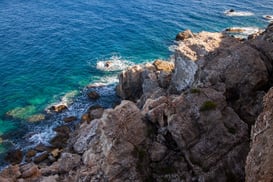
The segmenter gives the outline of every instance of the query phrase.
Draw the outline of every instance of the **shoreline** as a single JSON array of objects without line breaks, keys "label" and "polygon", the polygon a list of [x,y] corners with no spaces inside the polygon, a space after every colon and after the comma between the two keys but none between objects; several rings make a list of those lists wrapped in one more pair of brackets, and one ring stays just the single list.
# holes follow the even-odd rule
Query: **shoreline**
[{"label": "shoreline", "polygon": [[[189,31],[181,32],[177,38],[180,42],[176,50],[174,63],[160,60],[142,65],[136,65],[128,68],[119,74],[119,82],[116,88],[116,93],[123,100],[115,107],[107,109],[97,106],[90,107],[81,118],[83,122],[78,124],[73,132],[65,125],[55,128],[57,134],[54,140],[55,145],[52,149],[38,146],[33,150],[29,150],[26,155],[29,161],[18,166],[17,162],[0,172],[0,179],[48,180],[75,181],[80,179],[91,180],[127,180],[140,181],[150,179],[160,181],[165,179],[170,180],[226,180],[233,179],[241,182],[251,177],[251,161],[247,162],[247,170],[245,174],[245,165],[250,147],[250,128],[263,111],[262,102],[263,98],[267,98],[269,88],[272,86],[270,78],[273,57],[270,53],[273,49],[272,42],[273,24],[270,24],[265,31],[251,36],[245,40],[233,38],[222,33],[213,33],[207,32],[193,33]],[[10,171],[14,172],[12,177],[8,175]],[[16,155],[12,154],[12,158],[16,159]],[[93,94],[91,99],[97,98]],[[76,118],[67,118],[71,120]]]}]

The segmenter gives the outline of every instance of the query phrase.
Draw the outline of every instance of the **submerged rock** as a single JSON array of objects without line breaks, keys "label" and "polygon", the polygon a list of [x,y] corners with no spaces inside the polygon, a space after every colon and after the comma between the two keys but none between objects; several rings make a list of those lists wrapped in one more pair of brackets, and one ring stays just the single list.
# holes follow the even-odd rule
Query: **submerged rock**
[{"label": "submerged rock", "polygon": [[27,119],[29,122],[36,122],[44,120],[46,117],[44,114],[35,114],[37,115],[33,115]]},{"label": "submerged rock", "polygon": [[66,123],[69,123],[77,120],[77,117],[75,116],[68,116],[70,117],[66,117],[62,120]]},{"label": "submerged rock", "polygon": [[100,97],[99,93],[95,91],[92,91],[87,94],[89,99],[96,100],[100,98]]},{"label": "submerged rock", "polygon": [[55,105],[50,107],[49,110],[59,113],[65,111],[63,110],[67,110],[69,108],[65,105],[61,104],[59,105]]}]

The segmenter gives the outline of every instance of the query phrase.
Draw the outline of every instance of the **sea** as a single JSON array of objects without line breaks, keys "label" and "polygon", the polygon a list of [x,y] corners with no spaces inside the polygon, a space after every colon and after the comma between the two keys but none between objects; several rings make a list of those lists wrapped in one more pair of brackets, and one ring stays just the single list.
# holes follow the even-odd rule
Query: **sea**
[{"label": "sea", "polygon": [[[7,165],[4,158],[9,150],[19,149],[24,151],[40,143],[48,145],[50,140],[54,135],[54,127],[64,124],[63,117],[77,116],[79,122],[81,116],[90,106],[98,104],[106,108],[112,107],[119,99],[115,94],[115,87],[118,81],[118,73],[129,66],[149,62],[158,59],[168,60],[172,55],[176,46],[175,37],[178,32],[190,29],[194,32],[206,31],[219,32],[231,27],[245,27],[247,34],[257,29],[264,29],[271,20],[265,19],[266,15],[273,17],[273,0],[260,1],[256,0],[172,0],[137,0],[131,1],[115,0],[8,0],[0,0],[0,140],[0,167]],[[68,106],[68,110],[56,115],[49,111],[50,106],[61,103]],[[102,96],[97,100],[93,101],[87,98],[87,92],[96,90]],[[111,62],[111,67],[105,67],[106,62]],[[236,10],[232,13],[227,13],[231,9]]]}]

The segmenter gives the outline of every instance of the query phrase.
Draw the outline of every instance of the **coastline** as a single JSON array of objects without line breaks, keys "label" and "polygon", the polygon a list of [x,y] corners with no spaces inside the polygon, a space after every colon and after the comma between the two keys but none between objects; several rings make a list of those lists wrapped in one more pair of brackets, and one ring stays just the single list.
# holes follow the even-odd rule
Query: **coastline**
[{"label": "coastline", "polygon": [[[262,100],[271,86],[272,60],[272,44],[273,24],[270,24],[265,31],[251,36],[245,40],[234,38],[222,33],[215,33],[203,32],[196,34],[189,31],[183,32],[178,38],[180,42],[176,50],[174,63],[160,60],[142,65],[138,65],[128,68],[119,75],[119,82],[117,86],[117,94],[124,100],[114,108],[104,109],[98,106],[89,108],[81,117],[82,122],[77,125],[74,132],[70,131],[69,127],[64,125],[56,128],[55,146],[49,148],[42,146],[29,150],[26,156],[30,160],[23,164],[14,164],[3,170],[0,174],[1,179],[15,181],[22,179],[27,180],[76,181],[80,179],[89,180],[131,180],[138,181],[149,180],[201,180],[205,181],[214,180],[226,180],[245,181],[245,164],[250,146],[250,129],[263,109]],[[250,167],[246,173],[250,175]]]}]

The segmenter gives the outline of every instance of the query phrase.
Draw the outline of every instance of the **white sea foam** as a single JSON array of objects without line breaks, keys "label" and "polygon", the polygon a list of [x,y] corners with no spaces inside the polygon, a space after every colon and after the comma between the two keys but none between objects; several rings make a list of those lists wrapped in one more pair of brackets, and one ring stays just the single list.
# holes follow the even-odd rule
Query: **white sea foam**
[{"label": "white sea foam", "polygon": [[61,96],[61,100],[58,102],[52,103],[47,107],[46,112],[50,113],[48,112],[50,112],[50,108],[53,106],[55,106],[64,105],[68,107],[69,105],[73,103],[73,100],[75,97],[79,92],[76,90],[72,91],[71,91],[67,93],[62,97]]},{"label": "white sea foam", "polygon": [[178,47],[177,45],[170,45],[168,48],[169,51],[174,52],[175,52]]},{"label": "white sea foam", "polygon": [[257,27],[232,27],[227,29],[226,28],[226,32],[233,35],[234,37],[241,38],[245,38],[250,35],[261,31],[264,30]]},{"label": "white sea foam", "polygon": [[47,145],[49,145],[49,142],[56,133],[53,129],[55,126],[43,126],[43,129],[41,130],[42,129],[38,129],[42,131],[40,131],[32,135],[29,139],[30,142],[34,143],[34,145],[36,145],[40,143]]},{"label": "white sea foam", "polygon": [[76,90],[69,92],[64,95],[61,100],[60,104],[69,105],[72,103],[73,103],[73,99],[78,93],[78,91]]},{"label": "white sea foam", "polygon": [[264,15],[263,18],[268,21],[271,22],[273,21],[273,15]]},{"label": "white sea foam", "polygon": [[227,10],[224,12],[226,16],[253,16],[254,14],[254,13],[246,11],[233,11]]},{"label": "white sea foam", "polygon": [[102,60],[97,62],[96,68],[99,70],[106,71],[119,71],[127,68],[128,67],[133,65],[133,63],[129,61],[122,58],[121,56],[114,55],[109,58],[111,59],[106,60]]}]

